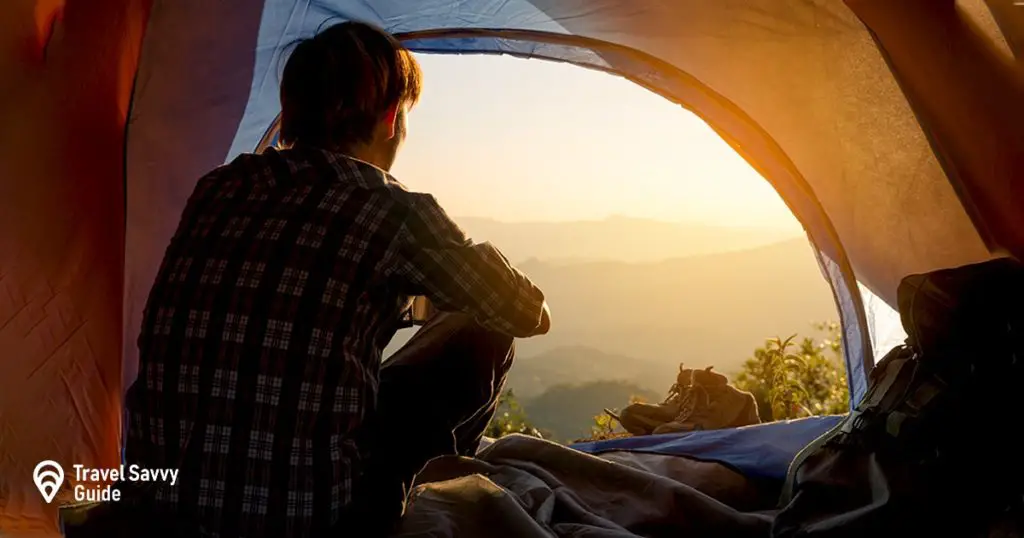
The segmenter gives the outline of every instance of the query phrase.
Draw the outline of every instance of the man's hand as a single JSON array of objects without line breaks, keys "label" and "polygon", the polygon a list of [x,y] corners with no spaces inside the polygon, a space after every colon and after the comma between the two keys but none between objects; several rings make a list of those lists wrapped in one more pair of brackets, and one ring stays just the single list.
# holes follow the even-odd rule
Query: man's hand
[{"label": "man's hand", "polygon": [[542,308],[542,313],[540,323],[535,333],[535,336],[547,334],[549,332],[551,324],[550,313],[549,307],[547,302],[545,301]]},{"label": "man's hand", "polygon": [[422,325],[426,323],[437,314],[437,311],[427,297],[423,296],[417,296],[413,298],[412,311],[412,320],[415,325]]}]

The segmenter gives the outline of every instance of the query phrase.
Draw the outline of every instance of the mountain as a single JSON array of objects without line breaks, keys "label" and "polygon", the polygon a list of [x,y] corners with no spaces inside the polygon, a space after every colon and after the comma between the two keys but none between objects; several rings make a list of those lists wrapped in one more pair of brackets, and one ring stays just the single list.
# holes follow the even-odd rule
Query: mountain
[{"label": "mountain", "polygon": [[748,250],[640,264],[598,262],[559,266],[533,260],[519,266],[545,292],[552,310],[553,326],[549,335],[523,340],[517,345],[524,356],[570,345],[586,345],[606,352],[676,365],[681,361],[692,367],[714,366],[723,373],[732,373],[767,338],[811,331],[810,322],[838,319],[830,288],[822,276],[807,240],[799,239]]},{"label": "mountain", "polygon": [[627,406],[632,396],[638,396],[649,402],[659,401],[661,397],[652,391],[624,381],[598,381],[579,385],[558,385],[550,388],[535,398],[522,401],[523,408],[531,424],[539,430],[549,432],[553,440],[561,442],[570,442],[590,436],[594,416],[602,413],[603,409],[620,409]]},{"label": "mountain", "polygon": [[[518,265],[546,294],[553,316],[552,330],[546,336],[517,340],[518,357],[530,357],[561,348],[584,347],[600,350],[606,355],[630,357],[659,365],[668,379],[682,361],[689,367],[715,366],[721,373],[735,374],[742,363],[767,338],[793,334],[810,335],[812,321],[839,320],[829,285],[822,276],[809,243],[802,238],[746,250],[644,263],[596,262],[557,264],[534,260]],[[395,349],[412,334],[405,330],[388,348]],[[649,387],[659,391],[668,389],[664,382]],[[614,372],[615,366],[594,367]],[[551,362],[560,361],[553,353]]]},{"label": "mountain", "polygon": [[555,264],[575,263],[605,260],[616,260],[626,262],[651,262],[666,259],[746,249],[792,238],[801,232],[792,230],[755,228],[730,228],[688,223],[684,224],[618,216],[614,216],[601,220],[565,222],[523,222],[509,223],[483,218],[464,217],[455,219],[468,236],[479,242],[488,241],[495,245],[513,262],[520,262],[532,258]]},{"label": "mountain", "polygon": [[674,381],[672,377],[673,370],[667,369],[663,363],[608,353],[586,346],[567,346],[548,350],[538,355],[517,357],[507,379],[507,386],[513,389],[519,398],[526,399],[534,398],[555,385],[571,385],[609,380],[620,380],[631,383],[646,390],[666,392]]}]

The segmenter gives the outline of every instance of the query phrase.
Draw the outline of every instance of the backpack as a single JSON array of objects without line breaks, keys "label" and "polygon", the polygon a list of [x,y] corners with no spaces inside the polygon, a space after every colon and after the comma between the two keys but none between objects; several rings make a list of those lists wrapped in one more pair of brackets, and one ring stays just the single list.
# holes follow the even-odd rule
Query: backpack
[{"label": "backpack", "polygon": [[907,336],[906,343],[893,349],[873,368],[866,396],[841,423],[805,448],[792,462],[783,491],[782,508],[773,522],[772,538],[833,538],[863,536],[979,536],[997,519],[1005,523],[1008,513],[1019,513],[1024,484],[1024,461],[1020,441],[1020,390],[1024,381],[1024,266],[1007,258],[907,277],[898,286],[898,307]]}]

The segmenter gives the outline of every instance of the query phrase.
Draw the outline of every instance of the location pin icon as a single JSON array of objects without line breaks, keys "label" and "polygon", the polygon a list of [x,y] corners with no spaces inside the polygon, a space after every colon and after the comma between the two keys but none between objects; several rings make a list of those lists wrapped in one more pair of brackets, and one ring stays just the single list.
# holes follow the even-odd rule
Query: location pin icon
[{"label": "location pin icon", "polygon": [[52,502],[64,480],[64,473],[62,468],[58,463],[51,460],[43,460],[35,468],[33,475],[34,482],[45,500],[48,504]]}]

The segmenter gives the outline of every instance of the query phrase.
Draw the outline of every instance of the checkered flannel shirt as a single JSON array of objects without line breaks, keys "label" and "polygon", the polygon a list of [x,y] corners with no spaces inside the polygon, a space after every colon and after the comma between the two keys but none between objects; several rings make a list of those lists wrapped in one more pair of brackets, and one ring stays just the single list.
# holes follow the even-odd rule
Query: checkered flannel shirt
[{"label": "checkered flannel shirt", "polygon": [[410,192],[384,171],[358,160],[316,149],[269,150],[259,155],[245,155],[201,178],[188,202],[147,301],[139,343],[140,373],[126,401],[129,425],[125,459],[149,468],[181,468],[178,485],[156,490],[157,501],[198,519],[210,532],[223,538],[302,537],[335,522],[349,501],[366,450],[357,445],[358,428],[375,406],[382,350],[400,327],[414,295],[427,295],[440,310],[459,310],[473,315],[482,325],[515,336],[528,336],[540,324],[543,294],[490,244],[472,244],[430,195]]}]

